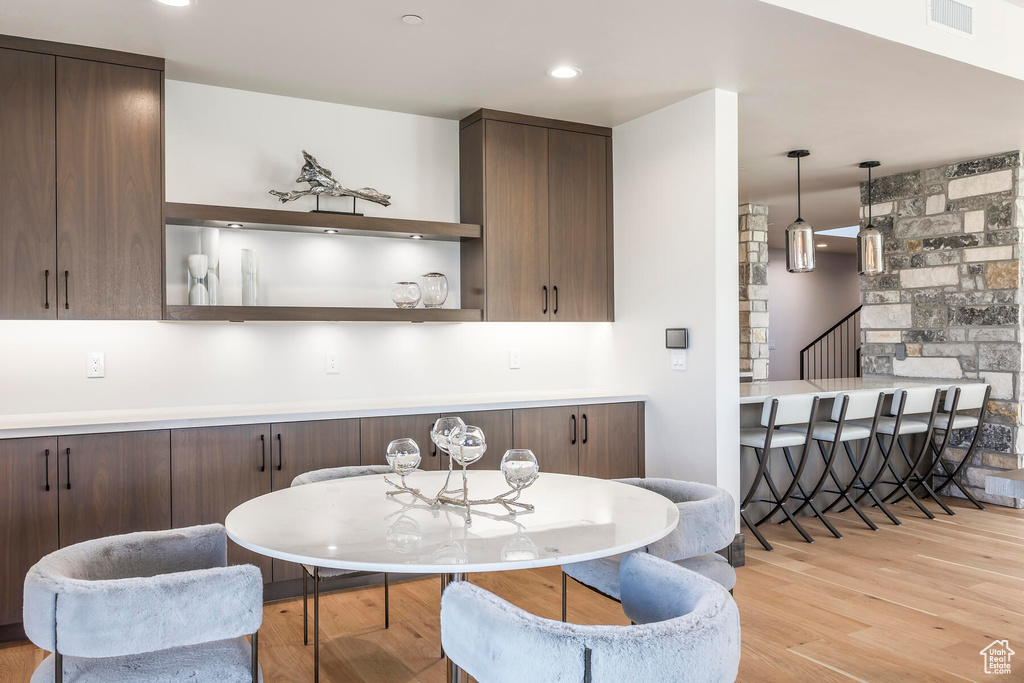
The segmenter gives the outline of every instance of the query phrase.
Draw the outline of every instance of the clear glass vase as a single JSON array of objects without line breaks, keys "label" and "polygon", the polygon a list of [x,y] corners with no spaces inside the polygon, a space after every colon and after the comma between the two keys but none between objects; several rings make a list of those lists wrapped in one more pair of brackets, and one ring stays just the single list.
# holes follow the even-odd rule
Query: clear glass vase
[{"label": "clear glass vase", "polygon": [[449,291],[449,287],[447,279],[445,275],[441,273],[428,273],[421,276],[420,286],[422,294],[422,303],[425,308],[441,308],[446,301]]}]

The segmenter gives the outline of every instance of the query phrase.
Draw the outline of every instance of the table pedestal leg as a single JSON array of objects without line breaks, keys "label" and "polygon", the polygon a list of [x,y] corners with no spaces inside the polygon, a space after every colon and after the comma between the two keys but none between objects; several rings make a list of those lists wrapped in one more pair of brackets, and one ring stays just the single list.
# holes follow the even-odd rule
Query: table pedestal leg
[{"label": "table pedestal leg", "polygon": [[[447,683],[464,683],[468,680],[468,676],[463,672],[459,666],[452,661],[450,657],[446,657],[447,675]],[[466,573],[450,573],[442,576],[445,587],[452,582],[466,580]]]}]

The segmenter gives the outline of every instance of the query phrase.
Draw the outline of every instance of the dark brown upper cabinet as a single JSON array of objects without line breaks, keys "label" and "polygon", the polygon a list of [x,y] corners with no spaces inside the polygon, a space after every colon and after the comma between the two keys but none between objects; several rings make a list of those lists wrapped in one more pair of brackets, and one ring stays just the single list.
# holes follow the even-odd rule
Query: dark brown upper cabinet
[{"label": "dark brown upper cabinet", "polygon": [[161,98],[162,74],[156,71],[76,59],[57,58],[57,210],[59,317],[70,319],[161,319],[163,303],[163,178]]},{"label": "dark brown upper cabinet", "polygon": [[161,319],[163,315],[163,226],[164,182],[163,137],[163,59],[0,35],[0,198],[0,319]]},{"label": "dark brown upper cabinet", "polygon": [[483,224],[483,239],[464,242],[461,251],[462,305],[484,309],[486,321],[610,321],[614,318],[611,189],[611,131],[607,128],[538,118],[482,109],[461,121],[460,146],[461,220]]},{"label": "dark brown upper cabinet", "polygon": [[0,194],[0,319],[55,319],[57,315],[54,287],[56,283],[55,134],[55,60],[53,56],[0,48]]}]

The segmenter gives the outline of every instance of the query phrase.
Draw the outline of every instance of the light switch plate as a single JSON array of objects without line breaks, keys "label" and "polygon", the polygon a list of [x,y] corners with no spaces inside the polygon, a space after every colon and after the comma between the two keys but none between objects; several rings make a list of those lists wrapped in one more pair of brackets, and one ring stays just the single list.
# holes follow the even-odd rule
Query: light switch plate
[{"label": "light switch plate", "polygon": [[326,374],[340,374],[340,355],[336,352],[328,352],[326,355]]},{"label": "light switch plate", "polygon": [[87,378],[103,378],[105,375],[105,358],[103,352],[93,351],[87,353],[87,363],[86,374]]},{"label": "light switch plate", "polygon": [[520,369],[521,365],[520,351],[517,349],[510,349],[509,354],[509,369]]},{"label": "light switch plate", "polygon": [[687,370],[687,349],[673,349],[671,352],[671,370],[682,371]]}]

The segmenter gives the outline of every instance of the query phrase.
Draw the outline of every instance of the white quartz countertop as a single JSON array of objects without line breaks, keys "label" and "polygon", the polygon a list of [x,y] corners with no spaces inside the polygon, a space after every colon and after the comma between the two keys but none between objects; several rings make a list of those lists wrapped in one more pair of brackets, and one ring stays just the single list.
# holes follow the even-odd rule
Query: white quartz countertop
[{"label": "white quartz countertop", "polygon": [[841,393],[862,390],[869,390],[887,393],[893,393],[895,389],[922,386],[946,389],[954,383],[950,380],[912,380],[897,378],[841,378],[841,379],[795,380],[746,383],[740,385],[740,404],[762,403],[765,397],[791,395],[812,394],[824,398],[832,398]]},{"label": "white quartz countertop", "polygon": [[646,401],[646,396],[625,394],[589,389],[573,391],[406,397],[402,398],[387,397],[320,401],[222,405],[24,414],[0,415],[0,439],[163,429],[371,417],[379,416],[480,411]]}]

